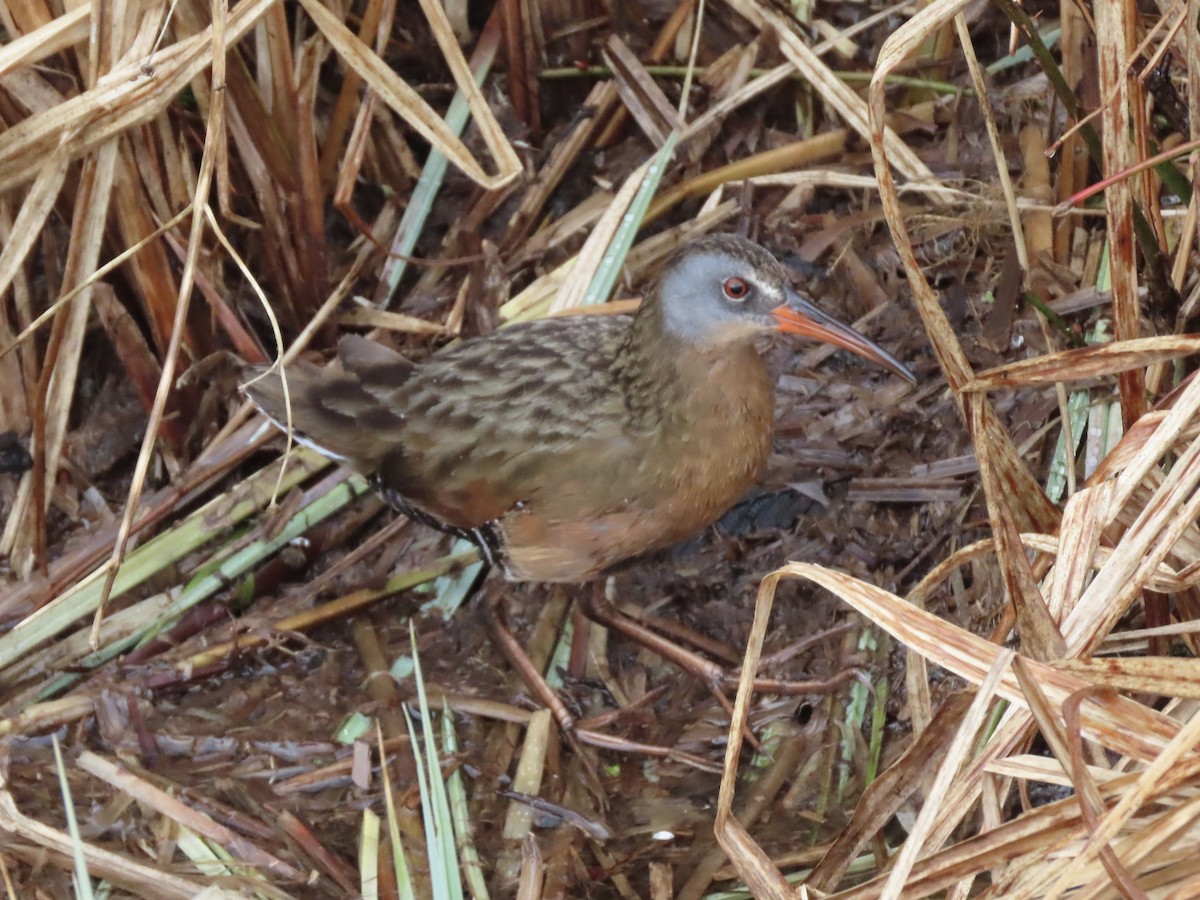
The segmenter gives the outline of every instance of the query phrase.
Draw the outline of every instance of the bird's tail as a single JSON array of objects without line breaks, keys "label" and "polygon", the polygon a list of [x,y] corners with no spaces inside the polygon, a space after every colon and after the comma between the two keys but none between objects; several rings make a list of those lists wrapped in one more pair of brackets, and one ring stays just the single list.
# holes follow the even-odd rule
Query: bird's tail
[{"label": "bird's tail", "polygon": [[411,369],[411,364],[395,352],[361,338],[349,337],[342,340],[339,350],[342,365],[323,368],[304,362],[291,364],[286,369],[286,383],[279,367],[254,367],[247,370],[248,381],[241,388],[249,399],[281,430],[291,429],[295,440],[364,473],[375,471],[394,442],[403,422],[388,402],[389,394]]}]

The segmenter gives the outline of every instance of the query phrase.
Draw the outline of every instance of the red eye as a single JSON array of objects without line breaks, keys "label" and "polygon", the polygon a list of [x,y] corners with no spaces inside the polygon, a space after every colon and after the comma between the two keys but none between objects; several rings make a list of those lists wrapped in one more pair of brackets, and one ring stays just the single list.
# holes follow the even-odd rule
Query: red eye
[{"label": "red eye", "polygon": [[739,277],[730,277],[723,282],[722,289],[725,297],[730,300],[735,301],[742,301],[750,294],[750,287],[746,281]]}]

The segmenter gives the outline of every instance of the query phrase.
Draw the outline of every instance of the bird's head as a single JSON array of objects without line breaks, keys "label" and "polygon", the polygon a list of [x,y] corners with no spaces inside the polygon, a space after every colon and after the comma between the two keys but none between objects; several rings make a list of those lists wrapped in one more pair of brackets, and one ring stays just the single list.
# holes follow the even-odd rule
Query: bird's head
[{"label": "bird's head", "polygon": [[880,365],[911,382],[915,380],[911,372],[885,350],[850,327],[821,311],[813,302],[790,286],[786,270],[771,254],[753,242],[732,234],[707,235],[683,246],[665,264],[649,299],[661,308],[663,327],[670,336],[697,346],[713,347],[752,340],[762,334],[777,332],[796,334],[839,346]]}]

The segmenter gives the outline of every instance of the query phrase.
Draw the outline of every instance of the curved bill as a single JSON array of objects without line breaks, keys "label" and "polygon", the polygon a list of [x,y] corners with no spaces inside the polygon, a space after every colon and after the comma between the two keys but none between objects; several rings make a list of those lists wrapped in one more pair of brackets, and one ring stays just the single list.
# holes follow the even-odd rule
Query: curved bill
[{"label": "curved bill", "polygon": [[793,290],[787,289],[787,303],[773,309],[772,314],[780,331],[800,335],[836,345],[883,367],[915,385],[916,379],[911,371],[881,347],[851,328],[823,312],[814,304]]}]

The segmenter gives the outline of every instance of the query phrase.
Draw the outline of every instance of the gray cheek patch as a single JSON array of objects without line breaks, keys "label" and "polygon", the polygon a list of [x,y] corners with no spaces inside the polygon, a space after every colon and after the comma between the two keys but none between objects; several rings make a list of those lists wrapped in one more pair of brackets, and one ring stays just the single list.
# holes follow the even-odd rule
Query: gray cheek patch
[{"label": "gray cheek patch", "polygon": [[660,285],[660,300],[662,304],[664,325],[668,332],[690,342],[704,342],[714,329],[733,316],[720,301],[721,280],[732,268],[729,260],[718,257],[694,257],[666,275]]},{"label": "gray cheek patch", "polygon": [[[660,301],[662,305],[664,328],[668,333],[688,342],[698,344],[710,343],[732,323],[742,327],[747,325],[746,312],[766,302],[773,289],[746,271],[738,272],[734,261],[720,257],[693,258],[667,275],[660,284]],[[743,304],[732,305],[724,301],[722,295],[722,281],[734,274],[744,279],[751,287],[752,294]]]}]

